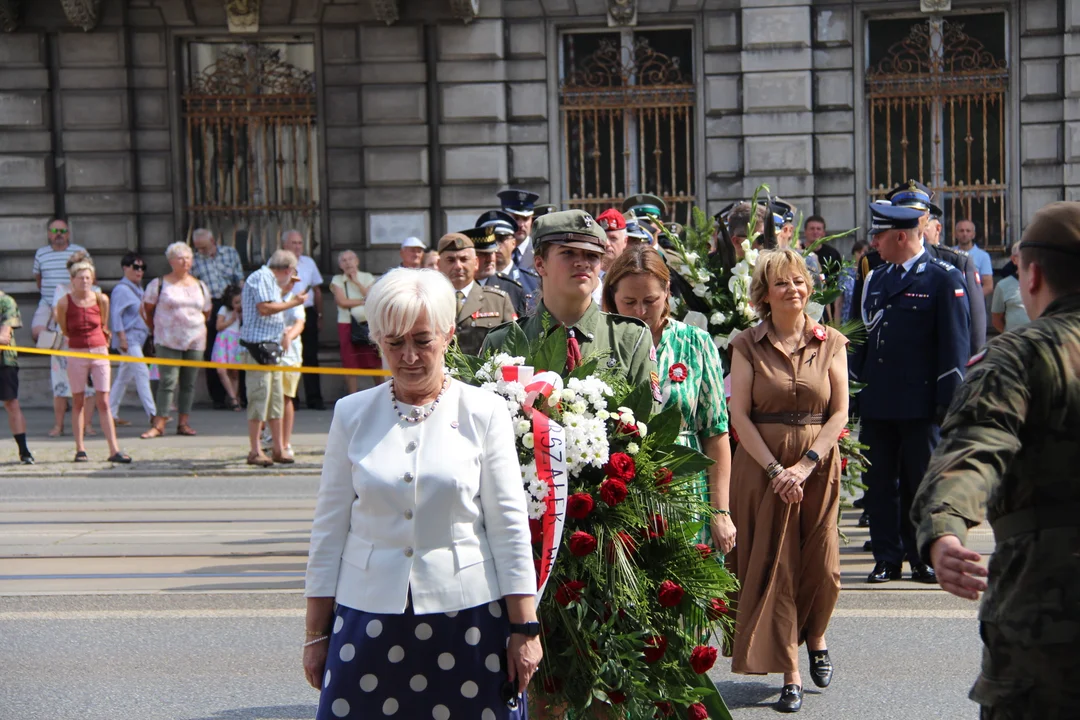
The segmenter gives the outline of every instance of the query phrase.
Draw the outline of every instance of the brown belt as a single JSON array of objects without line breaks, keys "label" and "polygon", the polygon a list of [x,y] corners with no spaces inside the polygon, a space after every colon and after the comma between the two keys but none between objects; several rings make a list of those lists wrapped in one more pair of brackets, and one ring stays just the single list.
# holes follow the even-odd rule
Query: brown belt
[{"label": "brown belt", "polygon": [[826,419],[824,414],[820,414],[801,412],[763,413],[755,412],[751,414],[751,420],[756,424],[781,424],[793,426],[810,425],[823,425]]}]

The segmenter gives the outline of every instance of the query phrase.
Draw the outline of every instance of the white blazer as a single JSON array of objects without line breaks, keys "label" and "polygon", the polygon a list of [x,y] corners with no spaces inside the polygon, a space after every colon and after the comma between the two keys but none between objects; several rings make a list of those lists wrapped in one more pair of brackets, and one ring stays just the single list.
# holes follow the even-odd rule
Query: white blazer
[{"label": "white blazer", "polygon": [[509,412],[503,397],[452,380],[437,408],[426,420],[415,424],[399,419],[390,398],[388,383],[338,400],[328,438],[308,558],[305,597],[335,597],[338,603],[364,612],[403,614],[410,592],[415,614],[459,611],[514,594],[535,594],[536,584],[525,495]]}]

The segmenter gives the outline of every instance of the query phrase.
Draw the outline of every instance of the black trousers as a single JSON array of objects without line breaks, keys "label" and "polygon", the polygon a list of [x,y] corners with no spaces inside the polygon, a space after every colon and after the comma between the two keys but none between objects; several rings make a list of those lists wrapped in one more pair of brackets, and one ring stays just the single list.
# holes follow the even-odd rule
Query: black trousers
[{"label": "black trousers", "polygon": [[904,560],[919,561],[914,529],[910,516],[912,500],[923,479],[932,453],[940,439],[940,428],[929,420],[873,420],[863,418],[859,440],[869,446],[866,454],[870,464],[865,476],[865,509],[869,514],[874,560],[900,566]]},{"label": "black trousers", "polygon": [[[206,369],[205,374],[208,392],[215,406],[224,406],[228,397],[216,370]],[[204,360],[210,362],[217,331],[216,327],[218,312],[223,304],[221,300],[214,298],[212,302],[211,313],[207,321],[207,338],[206,349],[204,353]],[[239,373],[238,396],[241,402],[246,402],[246,373],[242,371]]]},{"label": "black trousers", "polygon": [[[305,311],[305,326],[301,336],[303,346],[302,359],[303,365],[311,367],[318,367],[319,336],[318,317],[319,308],[309,306]],[[321,375],[306,372],[303,376],[306,405],[310,408],[323,403],[321,389]]]}]

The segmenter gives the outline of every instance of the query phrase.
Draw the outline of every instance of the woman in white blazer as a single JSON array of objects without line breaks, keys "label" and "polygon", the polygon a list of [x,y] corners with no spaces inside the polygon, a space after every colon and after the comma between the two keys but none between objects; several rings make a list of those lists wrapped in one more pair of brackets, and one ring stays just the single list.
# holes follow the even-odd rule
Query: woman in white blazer
[{"label": "woman in white blazer", "polygon": [[384,717],[484,720],[528,718],[524,691],[542,656],[534,601],[536,583],[525,497],[508,408],[501,397],[450,379],[444,368],[445,353],[453,334],[456,304],[452,285],[435,270],[395,269],[374,285],[366,301],[370,334],[381,350],[392,373],[392,381],[338,401],[327,442],[306,574],[307,611],[304,668],[309,684],[322,690],[317,719]]}]

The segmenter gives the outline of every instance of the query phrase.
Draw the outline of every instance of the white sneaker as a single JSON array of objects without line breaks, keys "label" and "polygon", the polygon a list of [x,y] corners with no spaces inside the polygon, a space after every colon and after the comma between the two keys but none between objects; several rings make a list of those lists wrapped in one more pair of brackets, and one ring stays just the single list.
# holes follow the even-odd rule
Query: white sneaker
[{"label": "white sneaker", "polygon": [[268,428],[264,428],[260,436],[260,440],[263,447],[266,448],[272,447],[273,441],[272,434]]}]

